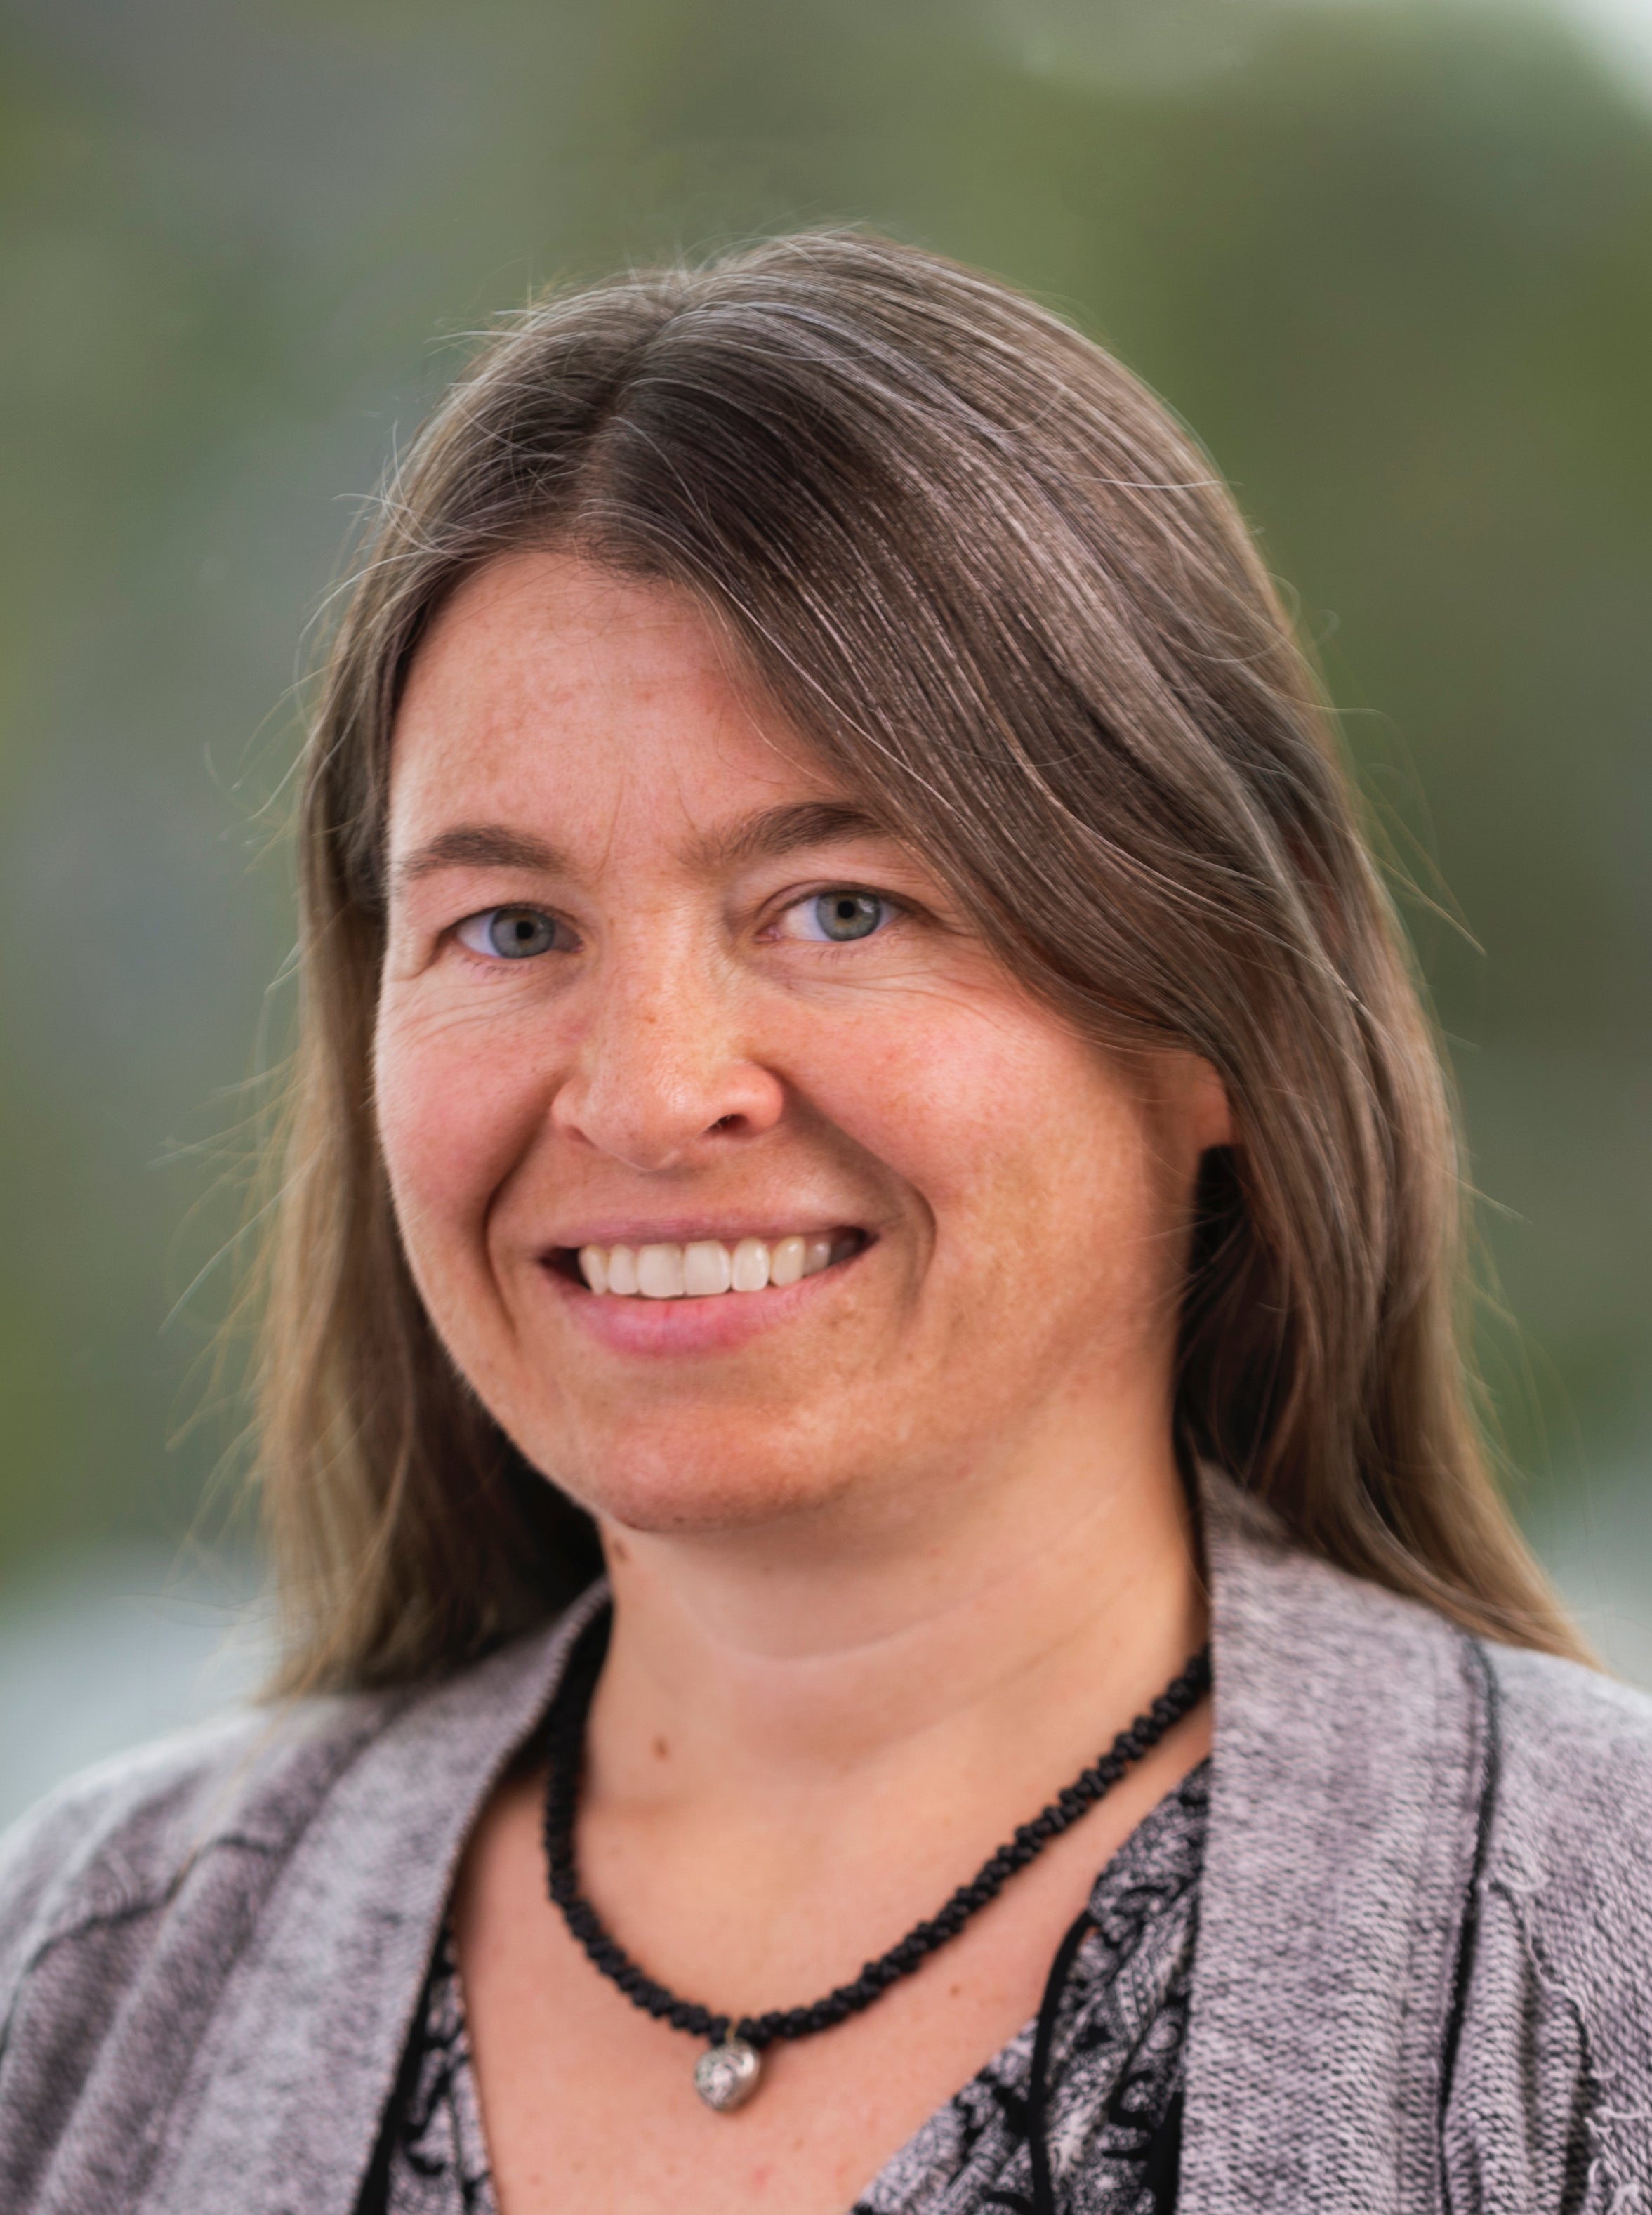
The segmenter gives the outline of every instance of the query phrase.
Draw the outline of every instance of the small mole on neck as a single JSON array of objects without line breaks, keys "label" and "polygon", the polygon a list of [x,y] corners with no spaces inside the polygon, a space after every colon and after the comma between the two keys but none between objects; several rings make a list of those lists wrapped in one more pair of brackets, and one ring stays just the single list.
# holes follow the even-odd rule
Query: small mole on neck
[{"label": "small mole on neck", "polygon": [[664,1736],[656,1736],[652,1741],[652,1752],[656,1758],[664,1760],[669,1758],[669,1746]]}]

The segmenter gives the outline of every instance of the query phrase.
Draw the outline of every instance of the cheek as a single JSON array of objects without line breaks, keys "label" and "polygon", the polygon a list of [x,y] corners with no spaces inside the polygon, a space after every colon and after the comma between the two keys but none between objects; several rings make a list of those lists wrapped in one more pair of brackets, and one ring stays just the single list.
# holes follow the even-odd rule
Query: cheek
[{"label": "cheek", "polygon": [[972,1274],[982,1267],[1026,1279],[1097,1270],[1159,1242],[1174,1202],[1151,1141],[1151,1120],[1132,1092],[1088,1049],[1035,1009],[994,1008],[990,999],[964,1009],[948,1003],[861,1037],[841,1037],[818,1060],[811,1093],[829,1120],[914,1190],[933,1219],[939,1261]]},{"label": "cheek", "polygon": [[485,1052],[470,1025],[419,1021],[398,1010],[393,1000],[382,1010],[376,1038],[374,1074],[376,1124],[402,1236],[419,1275],[434,1261],[450,1265],[459,1258],[454,1249],[480,1244],[488,1205],[518,1154],[534,1112],[530,1086],[521,1080],[523,1058]]}]

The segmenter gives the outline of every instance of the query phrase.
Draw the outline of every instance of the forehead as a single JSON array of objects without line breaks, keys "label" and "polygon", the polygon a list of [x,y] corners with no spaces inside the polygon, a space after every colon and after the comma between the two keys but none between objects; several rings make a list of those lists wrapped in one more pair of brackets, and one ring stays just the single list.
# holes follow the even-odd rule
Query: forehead
[{"label": "forehead", "polygon": [[621,577],[566,552],[531,550],[501,557],[467,580],[445,605],[416,653],[395,723],[391,752],[389,844],[393,856],[462,820],[522,821],[548,831],[562,844],[650,828],[658,835],[706,834],[728,819],[787,803],[849,797],[742,666],[732,639],[691,596],[671,586]]}]

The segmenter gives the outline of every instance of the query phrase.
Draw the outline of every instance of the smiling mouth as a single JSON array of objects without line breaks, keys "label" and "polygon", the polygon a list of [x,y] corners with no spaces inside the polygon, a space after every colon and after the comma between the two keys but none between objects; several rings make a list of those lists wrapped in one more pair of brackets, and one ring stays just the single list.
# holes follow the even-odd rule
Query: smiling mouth
[{"label": "smiling mouth", "polygon": [[582,1283],[591,1293],[652,1299],[697,1298],[787,1287],[857,1256],[872,1241],[860,1229],[841,1229],[825,1233],[794,1234],[771,1242],[748,1236],[731,1244],[713,1240],[557,1249],[552,1261],[560,1274]]}]

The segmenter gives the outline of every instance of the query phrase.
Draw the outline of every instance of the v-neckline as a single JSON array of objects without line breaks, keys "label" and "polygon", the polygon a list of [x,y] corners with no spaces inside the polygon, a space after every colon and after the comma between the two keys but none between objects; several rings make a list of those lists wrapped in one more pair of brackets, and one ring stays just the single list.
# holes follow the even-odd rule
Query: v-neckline
[{"label": "v-neckline", "polygon": [[[1210,1765],[1207,1757],[1147,1812],[1097,1875],[1086,1901],[1093,1926],[1074,1961],[1060,2036],[1051,2055],[1052,2077],[1058,2079],[1080,2027],[1127,1969],[1154,1915],[1177,1909],[1196,1883],[1202,1854]],[[1024,2108],[1037,2028],[1037,2016],[1029,2019],[893,2151],[851,2205],[847,2215],[912,2215],[916,2206],[954,2215],[949,2194],[965,2181],[954,2155],[958,2141],[975,2138],[967,2118],[1002,2113],[1006,2102]],[[452,2215],[499,2215],[470,2048],[462,1982],[449,1921],[444,1917],[415,2033],[425,2052],[443,2053],[456,2173]],[[999,2172],[1016,2156],[1018,2139],[1006,2132]],[[982,2176],[980,2201],[958,2204],[986,2206],[993,2180]],[[953,2174],[941,2174],[951,2159]]]}]

